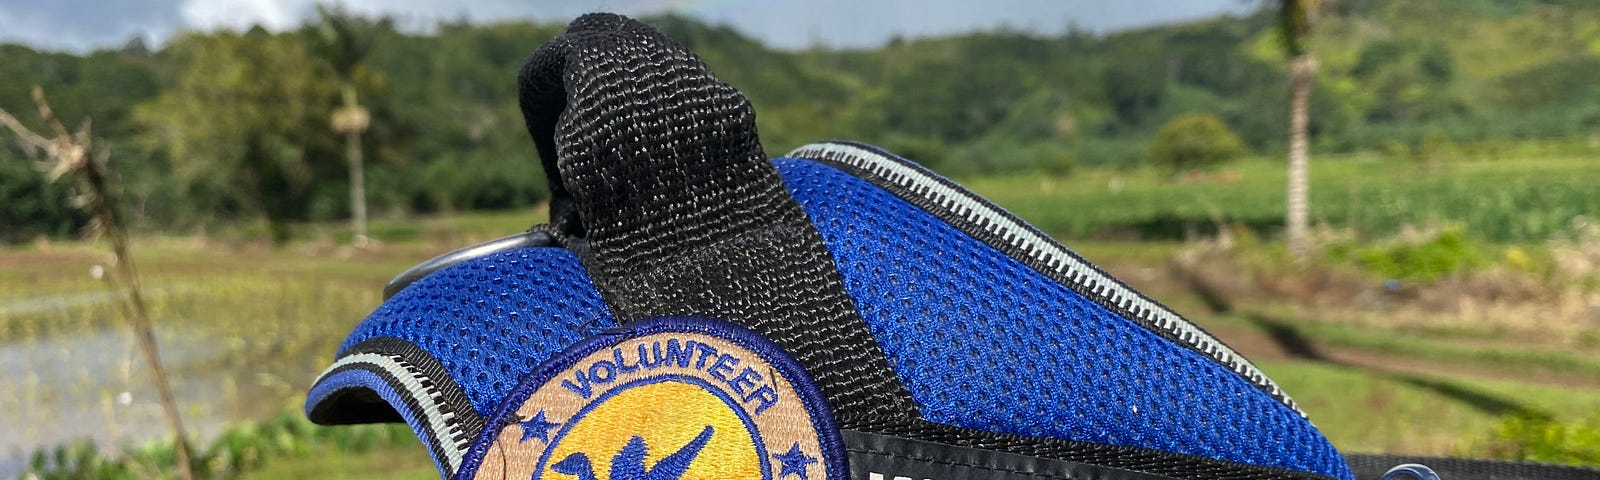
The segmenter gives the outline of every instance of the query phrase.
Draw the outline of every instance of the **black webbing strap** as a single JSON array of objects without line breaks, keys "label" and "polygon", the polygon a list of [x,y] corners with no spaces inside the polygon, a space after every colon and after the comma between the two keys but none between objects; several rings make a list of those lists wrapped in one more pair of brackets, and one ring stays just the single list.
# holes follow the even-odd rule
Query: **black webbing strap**
[{"label": "black webbing strap", "polygon": [[[1018,460],[1025,458],[1036,459],[1021,465],[1048,466],[1053,461],[1094,466],[1180,480],[1333,480],[1327,476],[1314,473],[1239,463],[1207,457],[1146,448],[1109,445],[1061,439],[1020,436],[915,420],[907,422],[887,422],[865,425],[857,432],[846,431],[845,442],[847,451],[872,450],[877,443],[866,441],[876,437],[911,439],[928,444],[944,445],[952,448],[927,448],[906,443],[890,443],[909,447],[916,446],[915,450],[897,447],[886,449],[890,455],[897,452],[922,458],[928,463],[973,464],[973,458],[983,458],[982,465],[1018,465]],[[1059,468],[1028,468],[1017,470],[1028,472],[1037,480],[1064,478],[1078,479],[1119,478],[1083,474],[1092,470],[1074,469],[1080,474],[1058,477]],[[912,479],[957,480],[965,478],[990,478],[985,476],[905,476]],[[858,455],[851,455],[852,462],[857,461]],[[969,451],[973,448],[987,453]]]},{"label": "black webbing strap", "polygon": [[862,480],[933,479],[942,480],[1043,480],[1060,479],[1083,480],[1177,480],[1173,477],[1109,467],[930,442],[915,439],[846,430],[843,434],[849,460],[850,478]]},{"label": "black webbing strap", "polygon": [[1358,480],[1380,480],[1389,469],[1398,465],[1410,463],[1423,465],[1434,471],[1442,480],[1593,480],[1600,479],[1600,469],[1541,463],[1433,457],[1424,457],[1389,455],[1354,454],[1345,456]]},{"label": "black webbing strap", "polygon": [[521,107],[552,183],[552,222],[568,247],[577,251],[620,322],[665,315],[706,315],[745,325],[778,343],[805,365],[831,403],[842,427],[863,416],[915,418],[917,409],[857,312],[822,240],[767,160],[757,137],[752,109],[743,94],[714,78],[702,61],[649,27],[621,16],[591,13],[573,22],[562,36],[534,53],[519,75]]}]

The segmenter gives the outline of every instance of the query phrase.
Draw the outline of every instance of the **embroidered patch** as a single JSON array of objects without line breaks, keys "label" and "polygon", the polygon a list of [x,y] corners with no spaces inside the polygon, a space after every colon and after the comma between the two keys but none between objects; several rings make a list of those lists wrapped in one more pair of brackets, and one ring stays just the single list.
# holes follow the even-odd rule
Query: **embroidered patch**
[{"label": "embroidered patch", "polygon": [[692,318],[659,318],[635,322],[572,346],[528,375],[508,397],[472,450],[457,479],[645,480],[710,479],[821,480],[847,478],[841,435],[823,398],[806,372],[781,348],[747,329],[721,321]]}]

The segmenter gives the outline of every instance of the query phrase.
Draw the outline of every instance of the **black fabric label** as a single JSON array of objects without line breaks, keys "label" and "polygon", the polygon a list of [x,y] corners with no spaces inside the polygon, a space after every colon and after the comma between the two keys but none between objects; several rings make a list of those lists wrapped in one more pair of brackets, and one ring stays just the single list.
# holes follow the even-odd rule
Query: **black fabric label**
[{"label": "black fabric label", "polygon": [[1055,479],[1088,480],[1170,480],[1170,477],[1022,455],[941,444],[917,440],[846,430],[843,435],[848,456],[851,478],[857,480],[1029,480]]}]

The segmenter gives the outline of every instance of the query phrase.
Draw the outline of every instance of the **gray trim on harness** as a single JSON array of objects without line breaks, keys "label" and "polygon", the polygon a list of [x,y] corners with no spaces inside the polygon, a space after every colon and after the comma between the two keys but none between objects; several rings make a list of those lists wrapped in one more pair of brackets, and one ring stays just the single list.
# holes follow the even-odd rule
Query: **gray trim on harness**
[{"label": "gray trim on harness", "polygon": [[399,384],[395,386],[404,397],[415,403],[417,411],[412,413],[425,421],[425,428],[417,433],[428,437],[428,441],[441,453],[444,466],[452,474],[459,469],[470,440],[478,432],[462,432],[464,422],[439,402],[440,394],[433,386],[436,382],[411,365],[398,355],[382,353],[369,352],[353,354],[340,358],[320,375],[314,384],[319,384],[331,374],[352,367],[384,372]]}]

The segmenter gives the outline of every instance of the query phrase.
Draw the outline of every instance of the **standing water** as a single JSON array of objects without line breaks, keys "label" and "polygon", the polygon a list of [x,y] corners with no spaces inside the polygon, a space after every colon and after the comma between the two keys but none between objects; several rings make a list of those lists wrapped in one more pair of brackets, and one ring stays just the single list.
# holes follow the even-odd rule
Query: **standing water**
[{"label": "standing water", "polygon": [[[201,447],[231,423],[262,419],[283,410],[299,408],[305,389],[350,327],[377,298],[367,286],[354,287],[344,283],[256,275],[221,275],[204,283],[151,286],[146,294],[157,329],[160,352],[191,438]],[[23,296],[14,291],[0,293],[0,366],[0,466],[0,478],[17,478],[35,451],[87,439],[108,452],[169,436],[153,387],[130,331],[107,291],[91,289]]]}]

